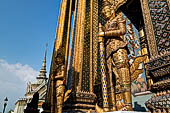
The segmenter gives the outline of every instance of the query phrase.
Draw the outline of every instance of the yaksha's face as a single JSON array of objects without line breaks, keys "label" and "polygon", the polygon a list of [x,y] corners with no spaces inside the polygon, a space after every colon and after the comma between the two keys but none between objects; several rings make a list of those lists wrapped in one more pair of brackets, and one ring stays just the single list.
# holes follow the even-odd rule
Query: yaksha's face
[{"label": "yaksha's face", "polygon": [[106,19],[110,19],[112,15],[111,13],[111,9],[109,5],[108,5],[104,7],[102,11],[103,14]]}]

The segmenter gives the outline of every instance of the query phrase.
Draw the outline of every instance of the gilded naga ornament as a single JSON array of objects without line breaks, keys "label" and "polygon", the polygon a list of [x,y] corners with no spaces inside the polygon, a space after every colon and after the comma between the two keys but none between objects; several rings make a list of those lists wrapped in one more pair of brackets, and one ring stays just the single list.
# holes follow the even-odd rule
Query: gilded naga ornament
[{"label": "gilded naga ornament", "polygon": [[[126,0],[104,0],[103,3],[103,9],[102,11],[103,15],[107,21],[105,25],[103,27],[100,23],[99,26],[99,35],[98,33],[99,38],[101,66],[101,80],[102,84],[103,104],[103,109],[101,110],[97,105],[96,110],[97,111],[101,112],[106,111],[120,111],[118,110],[132,111],[131,87],[131,81],[138,77],[139,74],[143,72],[143,70],[138,70],[139,64],[145,60],[146,58],[145,56],[143,57],[136,58],[134,62],[131,66],[129,65],[128,54],[127,43],[125,40],[123,35],[126,33],[126,21],[123,17],[121,12],[116,10],[120,7],[120,6],[126,2]],[[107,91],[110,89],[111,87],[111,91]],[[109,78],[110,80],[106,79]]]}]

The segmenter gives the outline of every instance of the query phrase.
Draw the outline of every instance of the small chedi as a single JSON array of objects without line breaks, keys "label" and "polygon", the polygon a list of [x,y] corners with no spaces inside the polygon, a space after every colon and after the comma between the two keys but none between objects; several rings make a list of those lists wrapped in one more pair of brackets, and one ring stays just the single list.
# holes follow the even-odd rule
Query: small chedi
[{"label": "small chedi", "polygon": [[170,44],[169,40],[170,36],[170,4],[169,0],[61,0],[60,11],[55,41],[54,45],[53,54],[49,76],[48,87],[45,103],[43,105],[44,110],[43,113],[84,112],[92,113],[95,112],[100,113],[104,112],[125,111],[139,111],[162,112],[166,113],[170,112],[169,104],[169,97],[170,51]]}]

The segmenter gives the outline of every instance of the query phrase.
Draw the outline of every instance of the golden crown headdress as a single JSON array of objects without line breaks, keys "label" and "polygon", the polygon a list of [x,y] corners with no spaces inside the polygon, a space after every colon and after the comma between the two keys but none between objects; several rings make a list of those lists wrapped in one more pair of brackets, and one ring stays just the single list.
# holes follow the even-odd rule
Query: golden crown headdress
[{"label": "golden crown headdress", "polygon": [[104,6],[109,5],[111,5],[111,8],[115,10],[116,12],[117,10],[117,9],[125,3],[128,1],[126,0],[103,0],[103,4]]}]

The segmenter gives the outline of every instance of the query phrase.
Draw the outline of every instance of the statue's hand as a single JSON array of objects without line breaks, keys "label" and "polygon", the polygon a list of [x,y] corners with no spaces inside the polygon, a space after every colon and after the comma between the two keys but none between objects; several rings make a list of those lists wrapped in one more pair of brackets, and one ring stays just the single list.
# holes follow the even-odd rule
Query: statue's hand
[{"label": "statue's hand", "polygon": [[102,31],[100,31],[98,35],[100,37],[104,37],[104,32]]},{"label": "statue's hand", "polygon": [[99,32],[98,37],[104,37],[103,27],[101,23],[99,23]]}]

